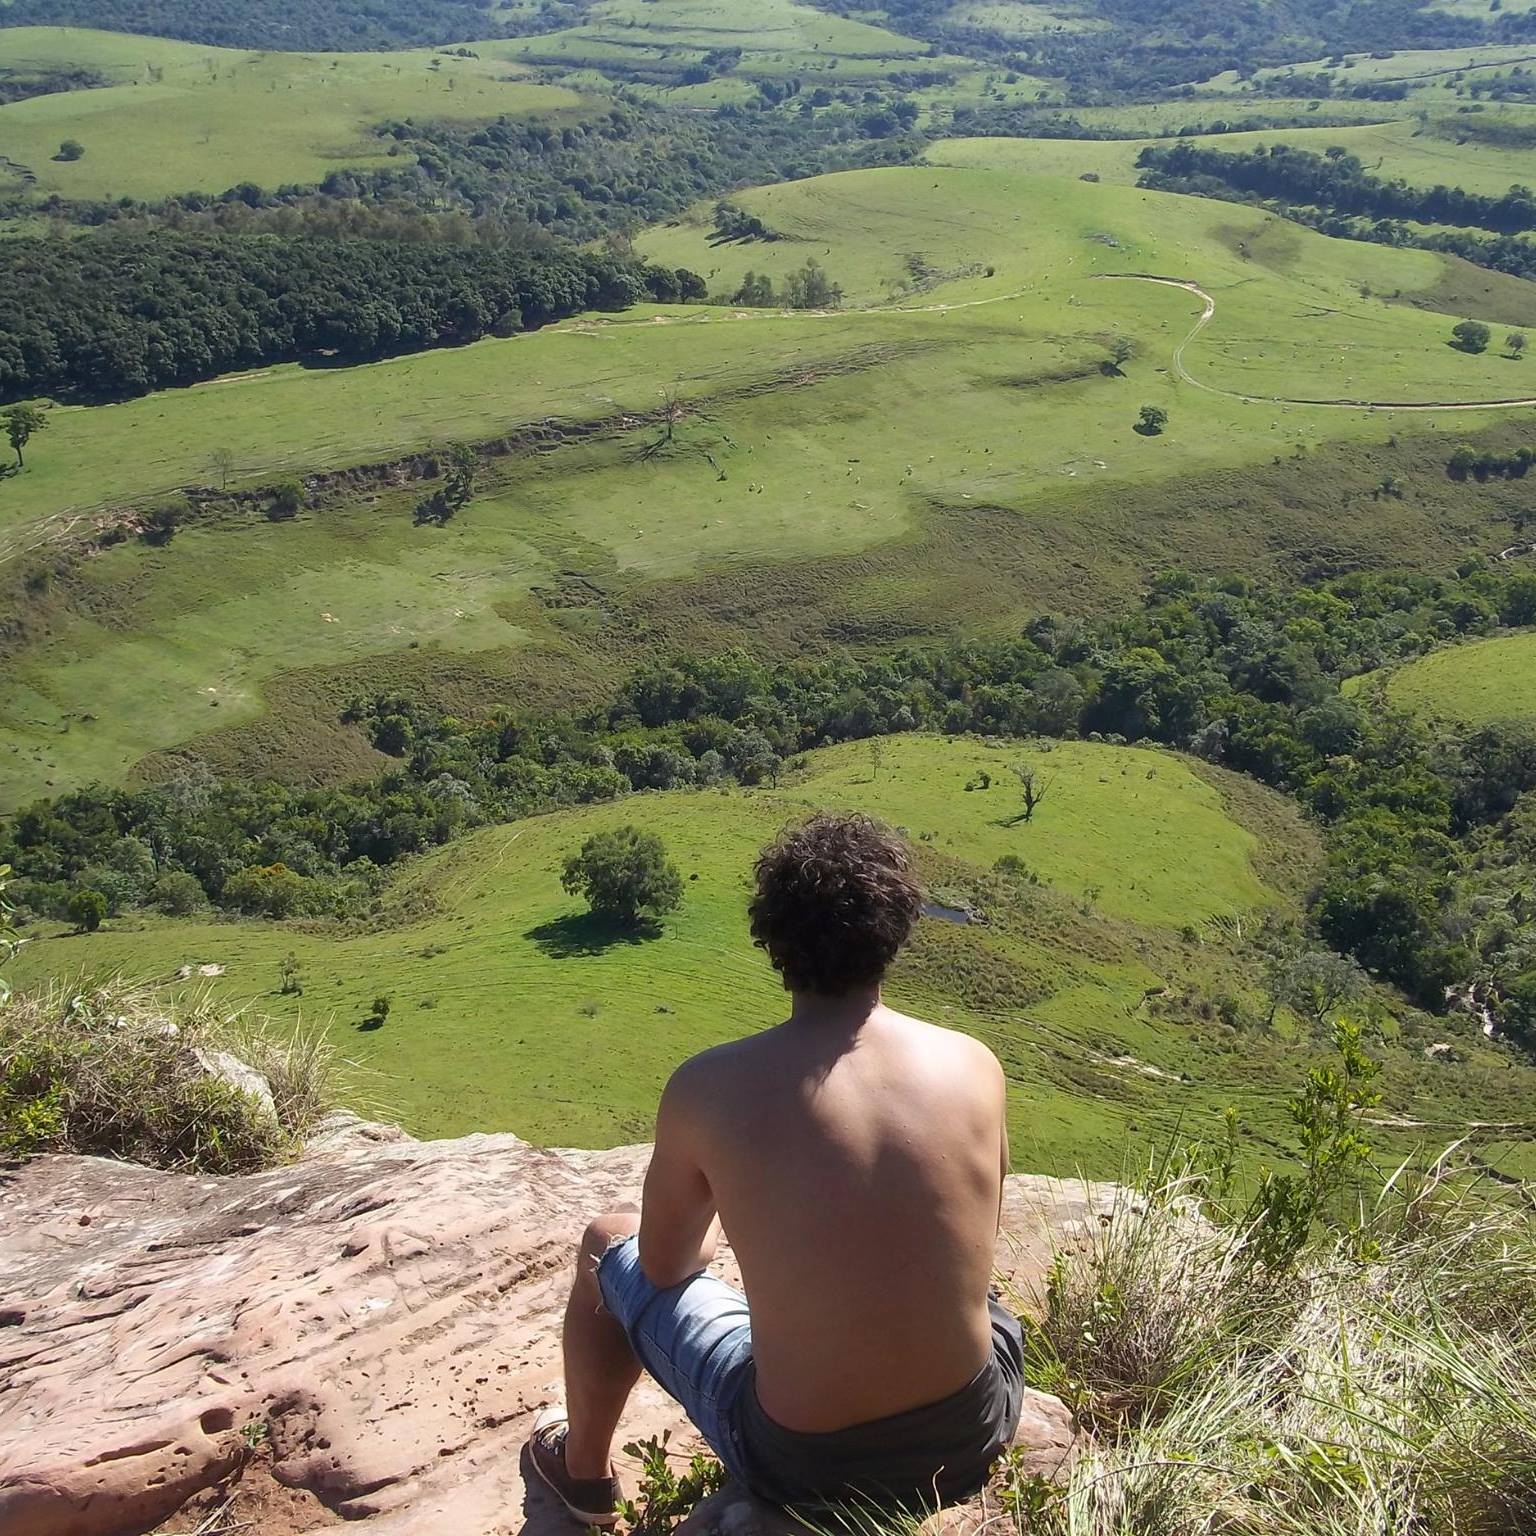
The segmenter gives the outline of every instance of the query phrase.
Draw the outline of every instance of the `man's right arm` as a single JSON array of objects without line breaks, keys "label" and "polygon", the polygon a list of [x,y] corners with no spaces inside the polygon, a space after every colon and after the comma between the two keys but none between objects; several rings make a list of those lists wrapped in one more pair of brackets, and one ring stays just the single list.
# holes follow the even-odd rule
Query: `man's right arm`
[{"label": "man's right arm", "polygon": [[653,1153],[644,1186],[639,1244],[640,1266],[651,1283],[661,1289],[676,1285],[707,1267],[715,1255],[721,1232],[714,1196],[697,1154],[695,1118],[690,1087],[690,1069],[686,1066],[669,1081],[659,1107]]}]

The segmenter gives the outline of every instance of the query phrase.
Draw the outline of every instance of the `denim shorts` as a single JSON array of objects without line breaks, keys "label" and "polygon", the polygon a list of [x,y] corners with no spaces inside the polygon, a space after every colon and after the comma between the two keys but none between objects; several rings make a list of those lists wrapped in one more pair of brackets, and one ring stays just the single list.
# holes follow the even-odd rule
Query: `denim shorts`
[{"label": "denim shorts", "polygon": [[640,1265],[636,1236],[616,1240],[600,1259],[596,1275],[606,1308],[622,1327],[639,1362],[684,1409],[729,1474],[759,1496],[781,1505],[819,1509],[847,1499],[868,1506],[924,1512],[969,1498],[985,1484],[994,1460],[1012,1440],[1019,1420],[1023,1389],[1023,1340],[1019,1322],[993,1299],[989,1302],[994,1352],[970,1383],[946,1399],[862,1425],[827,1433],[791,1432],[769,1419],[758,1401],[747,1298],[705,1271],[663,1291],[650,1283]]},{"label": "denim shorts", "polygon": [[640,1363],[682,1407],[731,1476],[745,1481],[735,1428],[737,1402],[752,1373],[752,1340],[747,1298],[706,1271],[662,1291],[647,1279],[639,1261],[638,1238],[631,1236],[613,1241],[598,1263],[597,1278],[606,1309],[621,1324]]}]

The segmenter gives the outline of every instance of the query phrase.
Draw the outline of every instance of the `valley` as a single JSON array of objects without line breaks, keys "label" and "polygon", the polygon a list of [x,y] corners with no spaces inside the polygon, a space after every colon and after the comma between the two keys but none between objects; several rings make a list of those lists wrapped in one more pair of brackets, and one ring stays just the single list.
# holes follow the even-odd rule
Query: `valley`
[{"label": "valley", "polygon": [[[182,316],[151,292],[113,321],[113,360],[174,345],[191,360],[179,387],[11,394],[36,417],[0,487],[0,810],[24,944],[4,973],[14,986],[115,974],[323,1025],[367,1070],[367,1092],[421,1135],[507,1128],[541,1142],[599,1147],[644,1138],[660,1083],[694,1049],[772,1018],[781,998],[741,921],[750,857],[783,821],[814,807],[867,808],[910,831],[937,902],[977,921],[927,919],[893,986],[912,1006],[980,1034],[1006,1062],[1016,1151],[1035,1168],[1108,1176],[1236,1105],[1256,1161],[1287,1155],[1286,1098],[1330,1027],[1285,975],[1336,962],[1384,1060],[1392,1151],[1478,1123],[1477,1156],[1515,1177],[1529,1171],[1527,1026],[1512,1010],[1495,1036],[1457,999],[1512,996],[1530,968],[1519,819],[1536,774],[1520,741],[1472,753],[1441,728],[1528,718],[1520,686],[1536,604],[1514,547],[1530,513],[1536,400],[1527,192],[1490,224],[1369,229],[1351,215],[1200,182],[1159,190],[1143,156],[1182,141],[1235,158],[1276,146],[1418,192],[1444,185],[1494,200],[1536,175],[1529,6],[1419,8],[1382,48],[1295,53],[1224,20],[1237,71],[1195,47],[1175,80],[1178,21],[1135,39],[1109,4],[844,13],[785,0],[619,0],[484,12],[482,29],[339,50],[323,17],[293,50],[271,47],[265,9],[203,26],[170,5],[165,36],[80,27],[75,12],[29,0],[24,25],[0,26],[0,259],[46,263],[47,242],[314,240],[329,249],[581,252],[666,279],[524,323],[467,259],[459,323],[414,329],[394,299],[379,348],[334,340],[272,271],[229,285],[229,326],[267,327],[253,366],[199,365]],[[657,831],[686,877],[684,906],[642,941],[594,932],[558,885],[561,859],[588,835],[625,824]],[[713,711],[635,706],[637,678],[747,655],[761,686]],[[304,910],[245,911],[226,892],[280,869],[307,883]],[[1009,822],[1014,768],[1039,760],[1057,784],[1037,821]],[[848,668],[846,709],[800,698],[805,671]],[[55,364],[31,333],[4,355],[18,381]],[[208,825],[162,846],[162,807],[189,803]],[[1401,943],[1385,944],[1383,890],[1414,893]],[[517,735],[510,789],[473,732]],[[67,907],[94,880],[113,896],[86,932]],[[153,894],[165,873],[188,876],[183,912]],[[339,280],[334,301],[361,311],[370,296]],[[1461,446],[1497,472],[1452,473]]]}]

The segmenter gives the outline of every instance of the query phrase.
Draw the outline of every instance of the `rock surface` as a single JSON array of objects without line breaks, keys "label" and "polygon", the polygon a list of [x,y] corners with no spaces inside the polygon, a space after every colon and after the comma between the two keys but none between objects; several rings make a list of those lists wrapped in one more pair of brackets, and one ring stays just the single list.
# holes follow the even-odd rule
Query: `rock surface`
[{"label": "rock surface", "polygon": [[[7,1536],[119,1536],[151,1530],[222,1529],[212,1512],[227,1504],[232,1527],[266,1536],[293,1536],[346,1520],[366,1519],[374,1536],[568,1536],[573,1529],[523,1476],[520,1450],[534,1412],[560,1395],[559,1324],[574,1244],[588,1217],[639,1192],[649,1148],[595,1152],[539,1150],[505,1134],[418,1143],[389,1128],[342,1121],[316,1140],[300,1164],[232,1179],[178,1176],[92,1158],[49,1157],[0,1172],[0,1530]],[[997,1264],[1011,1285],[1028,1294],[1057,1243],[1082,1235],[1115,1198],[1113,1188],[1022,1177],[1009,1180]],[[1071,1451],[1072,1425],[1060,1403],[1039,1395],[1026,1405],[1025,1426],[1037,1463],[1047,1472]],[[687,1451],[698,1443],[670,1400],[644,1382],[622,1431],[630,1439],[672,1432],[672,1447]],[[765,1536],[784,1527],[738,1495],[721,1495],[697,1512],[689,1528]]]}]

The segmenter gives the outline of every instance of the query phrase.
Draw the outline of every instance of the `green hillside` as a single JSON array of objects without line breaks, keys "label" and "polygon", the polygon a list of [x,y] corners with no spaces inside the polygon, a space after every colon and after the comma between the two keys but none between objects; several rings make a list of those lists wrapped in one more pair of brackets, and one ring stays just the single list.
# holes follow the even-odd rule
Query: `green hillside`
[{"label": "green hillside", "polygon": [[[630,652],[636,622],[685,638],[711,603],[657,586],[777,568],[795,607],[809,600],[860,624],[941,629],[1124,588],[1142,563],[1267,563],[1277,534],[1299,550],[1343,542],[1375,559],[1450,558],[1500,511],[1500,493],[1472,498],[1436,474],[1413,499],[1384,502],[1370,487],[1408,467],[1400,448],[1378,469],[1355,457],[1354,483],[1320,468],[1316,505],[1293,494],[1311,457],[1372,447],[1411,427],[1464,434],[1485,414],[1285,405],[1247,396],[1447,401],[1507,398],[1518,378],[1495,352],[1472,358],[1446,346],[1454,317],[1376,297],[1433,290],[1451,268],[1444,257],[1328,239],[1251,210],[1105,184],[988,170],[918,167],[846,173],[740,194],[783,240],[712,245],[709,209],[642,238],[645,256],[703,272],[715,297],[728,297],[750,268],[781,278],[813,255],[846,291],[842,311],[815,315],[721,307],[644,310],[347,369],[275,368],[109,406],[60,408],[0,506],[0,552],[36,569],[93,524],[185,484],[210,484],[223,451],[235,486],[391,458],[438,442],[521,433],[524,446],[494,464],[473,507],[448,531],[412,527],[413,493],[393,480],[279,526],[251,508],[208,517],[157,550],[131,539],[27,598],[30,635],[1,680],[0,804],[94,777],[121,779],[143,755],[261,715],[284,676],[381,660],[381,684],[409,652],[465,658],[493,678],[532,640],[566,654],[582,676]],[[574,570],[607,597],[579,613],[540,599]],[[976,561],[997,540],[1018,568],[1000,605]],[[1202,298],[1177,288],[1105,276],[1160,272],[1201,284],[1216,308],[1201,330]],[[627,413],[658,412],[670,398],[684,417],[662,453],[659,427]],[[1148,401],[1171,412],[1161,437],[1138,435],[1137,412]],[[595,436],[550,437],[549,419],[602,424]],[[616,624],[613,600],[629,593],[649,611]],[[1130,493],[1162,506],[1155,518],[1128,512]],[[1118,337],[1132,353],[1118,377],[1108,363]],[[807,573],[803,562],[880,561]],[[314,694],[285,707],[313,722]]]},{"label": "green hillside", "polygon": [[1394,672],[1387,685],[1387,695],[1394,705],[1430,716],[1471,726],[1536,717],[1536,634],[1528,632],[1471,642],[1437,651]]},{"label": "green hillside", "polygon": [[[439,120],[482,120],[505,114],[572,112],[584,103],[578,92],[541,82],[503,57],[466,58],[432,50],[350,54],[246,52],[137,36],[63,28],[0,28],[0,70],[24,72],[81,68],[110,81],[105,87],[39,96],[0,107],[0,138],[9,179],[18,189],[82,199],[153,198],[197,190],[216,193],[246,181],[265,187],[320,181],[334,170],[390,166],[390,142],[368,132],[376,123],[414,115]],[[75,139],[86,152],[73,162],[57,159],[61,141]]]},{"label": "green hillside", "polygon": [[[646,1135],[658,1088],[684,1054],[779,1016],[783,992],[745,933],[744,907],[753,853],[785,819],[810,807],[863,807],[907,828],[938,897],[986,912],[986,924],[967,926],[930,918],[891,988],[895,999],[978,1031],[998,1046],[1013,1079],[1012,1123],[1020,1165],[1116,1171],[1129,1141],[1186,1113],[1214,1113],[1224,1092],[1241,1091],[1262,1123],[1274,1113],[1234,1043],[1218,1049],[1209,1028],[1160,1022],[1145,995],[1166,983],[1214,988],[1244,984],[1220,953],[1222,923],[1292,899],[1264,882],[1256,861],[1273,860],[1283,837],[1294,881],[1312,858],[1310,836],[1275,796],[1228,798],[1186,760],[1164,752],[1077,744],[1029,754],[1050,776],[1052,789],[1031,825],[1016,825],[1011,764],[1018,747],[900,736],[885,743],[877,774],[862,743],[815,753],[776,790],[659,793],[486,830],[414,864],[388,890],[384,921],[357,931],[244,922],[115,921],[93,936],[46,938],[24,951],[17,976],[112,971],[165,980],[183,966],[219,965],[218,995],[285,1015],[327,1020],[346,1052],[377,1072],[376,1093],[418,1133],[510,1128],[537,1140],[603,1145]],[[629,821],[659,832],[685,876],[685,903],[654,940],[609,943],[558,884],[562,859],[594,831]],[[1018,856],[1046,884],[1013,886],[986,873],[1004,853]],[[301,1000],[276,995],[281,961],[291,951],[305,976]],[[380,992],[394,1001],[383,1029],[357,1030]],[[1185,924],[1210,931],[1212,951],[1177,939]],[[990,771],[991,789],[966,791],[978,768]]]}]

